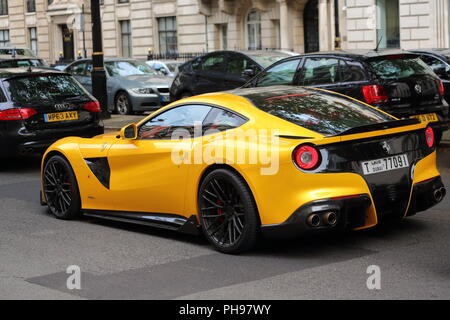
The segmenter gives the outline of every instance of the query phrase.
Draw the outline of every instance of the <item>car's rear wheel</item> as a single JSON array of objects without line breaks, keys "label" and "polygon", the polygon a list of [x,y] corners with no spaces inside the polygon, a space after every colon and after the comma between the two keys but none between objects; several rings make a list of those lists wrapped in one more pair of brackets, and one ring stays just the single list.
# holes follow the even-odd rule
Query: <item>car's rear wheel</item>
[{"label": "car's rear wheel", "polygon": [[117,96],[115,100],[115,110],[117,114],[123,115],[127,115],[132,114],[133,110],[131,102],[127,94],[123,92],[122,92],[117,95]]},{"label": "car's rear wheel", "polygon": [[53,214],[58,218],[67,220],[79,217],[81,213],[81,204],[78,186],[75,175],[70,165],[66,159],[58,155],[54,155],[45,164],[43,172],[43,188],[49,210]]},{"label": "car's rear wheel", "polygon": [[200,219],[203,231],[207,239],[218,251],[226,253],[239,253],[253,248],[257,243],[259,235],[260,224],[257,209],[252,194],[245,182],[238,174],[226,169],[216,169],[208,174],[204,179],[199,189],[198,200]]}]

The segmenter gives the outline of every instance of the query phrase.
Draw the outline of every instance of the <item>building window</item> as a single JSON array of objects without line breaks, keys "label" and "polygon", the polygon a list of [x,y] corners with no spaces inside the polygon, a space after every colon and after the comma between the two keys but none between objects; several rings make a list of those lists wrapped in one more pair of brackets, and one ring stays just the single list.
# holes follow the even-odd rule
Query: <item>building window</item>
[{"label": "building window", "polygon": [[53,2],[53,0],[47,0],[47,5],[51,5]]},{"label": "building window", "polygon": [[38,47],[37,32],[37,28],[35,27],[32,27],[28,28],[29,33],[29,37],[30,47],[33,52],[37,55],[38,51]]},{"label": "building window", "polygon": [[219,26],[220,31],[221,47],[222,50],[227,50],[228,46],[228,28],[227,24],[223,24]]},{"label": "building window", "polygon": [[120,23],[121,39],[121,52],[123,57],[131,57],[132,55],[132,40],[131,31],[130,20],[123,20],[118,23]]},{"label": "building window", "polygon": [[174,54],[178,52],[177,45],[177,30],[176,17],[163,17],[158,19],[158,29],[159,45],[159,49],[160,53],[165,53]]},{"label": "building window", "polygon": [[0,46],[9,46],[10,44],[9,34],[9,30],[0,30]]},{"label": "building window", "polygon": [[119,4],[120,3],[127,3],[130,1],[128,0],[117,0]]},{"label": "building window", "polygon": [[377,42],[379,48],[400,48],[400,40],[399,17],[399,0],[376,0],[377,10]]},{"label": "building window", "polygon": [[0,0],[0,15],[8,15],[8,1],[6,0]]},{"label": "building window", "polygon": [[248,49],[253,50],[261,49],[262,48],[261,37],[261,15],[259,11],[254,9],[253,9],[248,13],[246,22],[247,26],[247,35]]},{"label": "building window", "polygon": [[27,3],[27,12],[29,13],[36,12],[36,5],[35,0],[27,0],[26,5]]}]

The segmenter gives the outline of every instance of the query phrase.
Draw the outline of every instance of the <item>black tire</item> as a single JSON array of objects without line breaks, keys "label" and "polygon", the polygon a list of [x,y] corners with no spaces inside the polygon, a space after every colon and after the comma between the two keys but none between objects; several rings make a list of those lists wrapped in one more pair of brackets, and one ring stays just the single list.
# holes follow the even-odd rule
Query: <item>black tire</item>
[{"label": "black tire", "polygon": [[128,96],[125,92],[119,92],[115,98],[114,109],[117,114],[124,115],[128,115],[133,114],[133,107],[131,102]]},{"label": "black tire", "polygon": [[43,190],[46,196],[47,204],[50,212],[60,219],[69,220],[77,218],[81,215],[81,203],[78,186],[75,175],[70,165],[66,159],[58,155],[53,155],[45,164],[43,172]]},{"label": "black tire", "polygon": [[208,174],[201,183],[198,195],[198,207],[201,226],[206,237],[216,250],[225,253],[234,254],[246,251],[255,247],[259,239],[260,223],[259,217],[256,205],[250,190],[244,180],[237,174],[230,170],[224,169],[216,169]]}]

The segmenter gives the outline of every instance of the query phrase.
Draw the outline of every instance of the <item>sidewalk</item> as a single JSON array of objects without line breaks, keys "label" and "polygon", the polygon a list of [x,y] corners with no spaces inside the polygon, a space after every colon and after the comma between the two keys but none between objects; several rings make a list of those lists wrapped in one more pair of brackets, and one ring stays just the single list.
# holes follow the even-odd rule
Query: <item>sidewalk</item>
[{"label": "sidewalk", "polygon": [[145,117],[147,116],[145,115],[116,115],[112,114],[110,119],[107,119],[103,120],[104,125],[105,129],[105,132],[116,131],[120,130],[123,127],[128,124],[132,123],[136,123]]}]

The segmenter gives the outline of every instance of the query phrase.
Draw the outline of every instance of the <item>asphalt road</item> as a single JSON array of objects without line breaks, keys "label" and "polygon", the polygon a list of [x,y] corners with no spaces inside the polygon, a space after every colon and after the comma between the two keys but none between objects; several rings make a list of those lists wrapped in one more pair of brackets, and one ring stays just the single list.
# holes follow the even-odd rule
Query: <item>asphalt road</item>
[{"label": "asphalt road", "polygon": [[[203,237],[195,237],[138,226],[85,218],[78,221],[62,221],[51,216],[38,202],[39,178],[39,159],[29,159],[0,164],[0,299],[135,299],[351,299],[450,299],[450,195],[438,206],[413,217],[396,226],[388,225],[368,230],[339,235],[282,241],[267,241],[256,251],[241,256],[231,256],[214,252]],[[450,149],[440,149],[438,153],[440,170],[445,184],[450,186]],[[81,289],[67,290],[67,268],[71,265],[79,266],[81,271]],[[368,277],[367,268],[372,265],[379,266],[381,274],[380,289],[368,290],[366,283]]]}]

